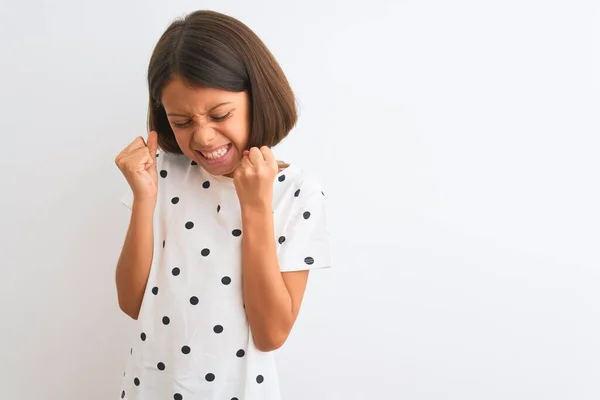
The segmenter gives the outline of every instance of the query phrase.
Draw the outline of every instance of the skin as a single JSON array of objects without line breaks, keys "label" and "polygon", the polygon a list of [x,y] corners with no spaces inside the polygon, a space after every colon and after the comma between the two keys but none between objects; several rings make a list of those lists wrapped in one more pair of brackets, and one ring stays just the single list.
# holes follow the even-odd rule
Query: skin
[{"label": "skin", "polygon": [[[176,75],[164,88],[161,99],[178,144],[184,154],[214,175],[226,176],[232,179],[240,202],[243,228],[242,245],[243,293],[247,317],[256,347],[262,351],[271,351],[280,348],[286,341],[298,315],[308,279],[308,270],[280,273],[276,250],[272,206],[273,182],[281,167],[268,147],[246,149],[250,133],[250,104],[247,92],[230,92],[212,88],[190,88]],[[116,272],[117,289],[121,310],[137,320],[150,269],[153,245],[152,218],[156,202],[157,184],[156,161],[156,132],[149,132],[147,142],[138,137],[114,159],[133,190],[134,200],[130,224]],[[227,164],[213,166],[198,152],[213,150],[231,143],[232,153]]]}]

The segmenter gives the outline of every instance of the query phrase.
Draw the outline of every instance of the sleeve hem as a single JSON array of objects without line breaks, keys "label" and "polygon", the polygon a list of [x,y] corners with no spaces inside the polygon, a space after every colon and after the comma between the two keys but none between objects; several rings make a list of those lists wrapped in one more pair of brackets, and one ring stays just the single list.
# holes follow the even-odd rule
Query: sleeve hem
[{"label": "sleeve hem", "polygon": [[293,272],[306,270],[310,270],[327,269],[332,268],[331,262],[327,264],[313,265],[297,265],[286,267],[282,267],[280,268],[280,272]]},{"label": "sleeve hem", "polygon": [[120,201],[122,204],[130,210],[132,209],[133,197],[131,192],[129,191],[128,191],[121,196]]}]

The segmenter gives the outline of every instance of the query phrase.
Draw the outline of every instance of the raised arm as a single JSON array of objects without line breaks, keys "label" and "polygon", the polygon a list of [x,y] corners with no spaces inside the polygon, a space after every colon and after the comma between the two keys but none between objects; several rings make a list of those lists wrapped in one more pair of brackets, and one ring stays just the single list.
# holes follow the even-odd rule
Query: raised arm
[{"label": "raised arm", "polygon": [[153,257],[153,219],[156,203],[158,183],[156,165],[157,137],[156,132],[150,132],[147,145],[140,136],[126,147],[114,160],[128,182],[133,192],[134,199],[132,204],[130,222],[116,269],[116,283],[119,305],[122,311],[134,319],[138,317]]}]

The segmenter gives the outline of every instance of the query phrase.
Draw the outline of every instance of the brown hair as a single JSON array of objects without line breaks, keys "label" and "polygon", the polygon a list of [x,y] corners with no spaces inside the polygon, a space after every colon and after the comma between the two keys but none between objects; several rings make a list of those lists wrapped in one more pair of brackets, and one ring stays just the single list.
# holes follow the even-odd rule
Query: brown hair
[{"label": "brown hair", "polygon": [[275,146],[286,137],[297,121],[297,111],[293,92],[281,68],[270,51],[254,32],[237,19],[214,11],[199,10],[176,20],[169,26],[160,38],[152,54],[148,69],[149,106],[148,119],[148,130],[158,132],[158,143],[161,149],[167,152],[181,154],[160,99],[163,88],[176,73],[191,87],[209,87],[231,91],[247,91],[249,96],[251,125],[248,148],[255,146]]}]

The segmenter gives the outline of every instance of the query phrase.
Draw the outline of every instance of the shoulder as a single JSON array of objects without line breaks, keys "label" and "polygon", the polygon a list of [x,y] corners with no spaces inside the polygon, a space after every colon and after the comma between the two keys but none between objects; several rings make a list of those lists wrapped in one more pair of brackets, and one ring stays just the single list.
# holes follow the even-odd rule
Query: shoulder
[{"label": "shoulder", "polygon": [[300,165],[296,164],[284,164],[285,168],[280,171],[278,175],[278,179],[281,183],[285,182],[288,187],[294,189],[294,194],[296,198],[306,201],[322,199],[326,199],[325,192],[325,188],[320,177],[315,174],[308,171]]},{"label": "shoulder", "polygon": [[172,171],[184,171],[188,169],[191,164],[191,160],[186,156],[182,154],[168,153],[158,149],[156,157],[156,163],[158,171],[164,170],[168,173]]},{"label": "shoulder", "polygon": [[277,176],[280,182],[285,182],[289,184],[301,185],[308,189],[309,188],[320,191],[323,187],[321,178],[314,173],[309,171],[301,165],[297,163],[287,163],[283,161],[278,161],[280,171]]}]

